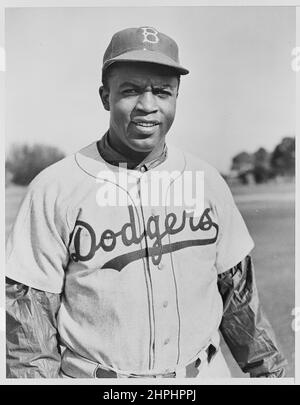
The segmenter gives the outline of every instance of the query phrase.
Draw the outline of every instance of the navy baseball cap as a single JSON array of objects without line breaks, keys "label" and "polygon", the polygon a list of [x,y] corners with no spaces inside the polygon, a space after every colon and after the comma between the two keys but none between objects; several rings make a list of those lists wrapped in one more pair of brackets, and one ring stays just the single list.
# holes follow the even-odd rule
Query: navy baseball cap
[{"label": "navy baseball cap", "polygon": [[178,47],[176,42],[171,38],[152,27],[144,26],[146,27],[132,28],[128,28],[120,31],[114,34],[104,54],[103,60],[102,75],[108,67],[117,62],[144,62],[162,65],[172,68],[180,75],[185,75],[189,73],[187,69],[181,66],[179,62]]}]

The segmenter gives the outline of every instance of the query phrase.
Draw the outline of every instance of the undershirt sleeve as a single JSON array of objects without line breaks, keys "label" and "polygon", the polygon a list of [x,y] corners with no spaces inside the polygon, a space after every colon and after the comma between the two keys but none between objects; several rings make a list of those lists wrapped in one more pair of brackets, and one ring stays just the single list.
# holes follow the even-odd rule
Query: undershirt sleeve
[{"label": "undershirt sleeve", "polygon": [[61,358],[58,342],[57,331],[57,321],[56,317],[60,306],[60,295],[38,290],[16,282],[7,278],[6,285],[6,378],[59,378]]}]

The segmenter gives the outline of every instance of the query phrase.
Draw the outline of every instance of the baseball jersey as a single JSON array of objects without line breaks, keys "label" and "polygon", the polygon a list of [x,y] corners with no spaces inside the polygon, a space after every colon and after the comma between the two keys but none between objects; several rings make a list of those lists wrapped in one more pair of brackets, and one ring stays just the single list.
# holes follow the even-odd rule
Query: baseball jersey
[{"label": "baseball jersey", "polygon": [[[141,172],[111,165],[101,158],[95,142],[76,153],[51,166],[38,175],[30,186],[8,240],[7,259],[7,277],[40,290],[63,294],[58,315],[58,330],[61,346],[79,355],[117,370],[142,374],[167,372],[190,363],[219,328],[223,311],[222,300],[217,287],[217,276],[235,265],[245,257],[253,247],[253,242],[225,182],[215,169],[201,160],[168,145],[168,157],[162,164],[148,171]],[[174,197],[179,196],[180,187],[194,179],[204,181],[197,212],[183,199],[179,204]],[[150,187],[163,177],[158,194],[164,198],[155,200],[155,192]],[[150,189],[147,197],[141,186],[146,184]],[[195,173],[203,173],[198,178]]]}]

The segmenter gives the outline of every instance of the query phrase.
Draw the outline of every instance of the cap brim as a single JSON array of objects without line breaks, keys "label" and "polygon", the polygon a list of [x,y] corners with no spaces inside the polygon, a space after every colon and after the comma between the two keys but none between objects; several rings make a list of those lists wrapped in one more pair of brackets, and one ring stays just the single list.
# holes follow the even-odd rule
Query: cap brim
[{"label": "cap brim", "polygon": [[104,64],[102,70],[103,71],[111,65],[116,62],[141,62],[152,63],[161,65],[169,67],[175,70],[181,75],[185,75],[189,73],[189,71],[164,54],[158,52],[146,50],[135,50],[123,54],[114,58],[107,60]]}]

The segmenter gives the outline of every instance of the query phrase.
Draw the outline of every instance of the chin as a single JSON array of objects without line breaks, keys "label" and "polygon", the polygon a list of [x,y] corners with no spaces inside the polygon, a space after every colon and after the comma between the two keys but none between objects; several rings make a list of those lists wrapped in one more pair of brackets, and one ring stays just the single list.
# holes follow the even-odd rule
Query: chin
[{"label": "chin", "polygon": [[154,140],[152,139],[141,139],[137,140],[131,141],[129,146],[134,150],[137,152],[150,152],[155,148],[158,143],[159,142],[154,142]]}]

